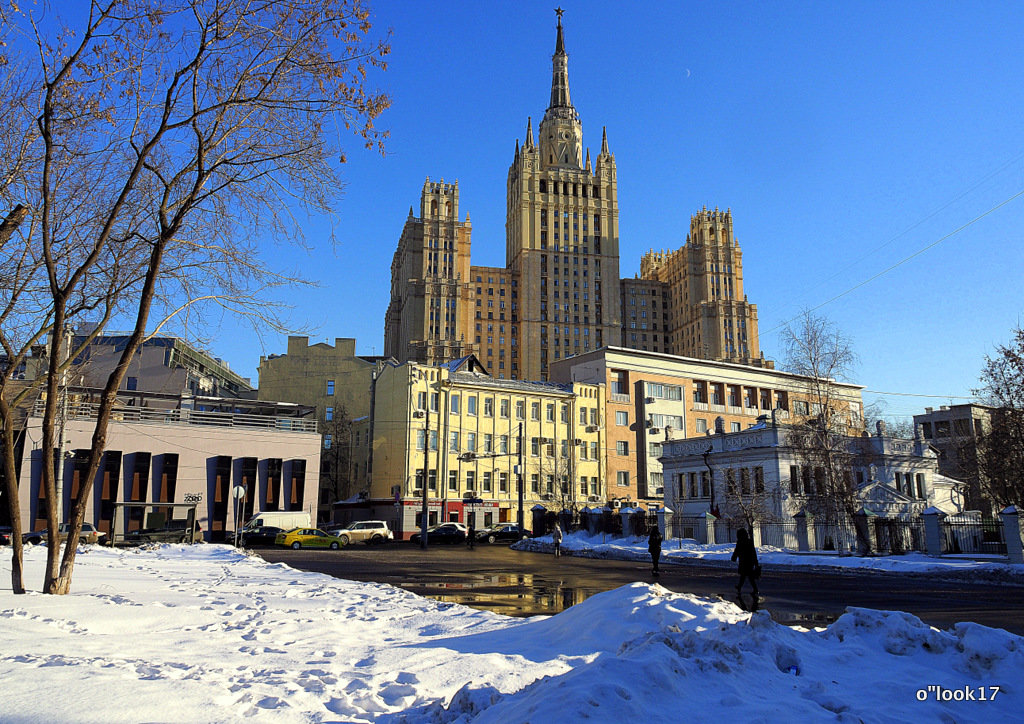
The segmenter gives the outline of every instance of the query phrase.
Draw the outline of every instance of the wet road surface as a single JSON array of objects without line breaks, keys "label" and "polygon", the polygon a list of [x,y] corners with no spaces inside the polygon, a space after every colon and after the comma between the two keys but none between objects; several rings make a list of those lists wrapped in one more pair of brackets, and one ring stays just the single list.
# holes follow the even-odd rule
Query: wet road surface
[{"label": "wet road surface", "polygon": [[[662,564],[660,577],[652,576],[649,563],[586,558],[514,551],[504,546],[434,546],[425,551],[406,543],[392,543],[382,546],[353,545],[338,551],[323,551],[264,549],[257,551],[267,560],[351,580],[388,583],[418,594],[515,616],[556,613],[595,594],[637,581],[656,582],[675,592],[720,597],[737,603],[734,567],[711,567],[705,563]],[[866,574],[847,575],[817,571],[767,572],[761,583],[760,607],[781,623],[820,626],[833,621],[849,606],[907,611],[942,629],[961,621],[973,621],[1024,635],[1024,587],[953,581],[936,581],[920,575]],[[741,602],[749,608],[753,601],[748,593]]]}]

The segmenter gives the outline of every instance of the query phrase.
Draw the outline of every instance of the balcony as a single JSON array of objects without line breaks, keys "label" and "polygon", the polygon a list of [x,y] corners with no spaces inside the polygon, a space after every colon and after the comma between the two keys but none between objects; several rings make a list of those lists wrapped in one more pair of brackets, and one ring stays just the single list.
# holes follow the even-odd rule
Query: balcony
[{"label": "balcony", "polygon": [[616,393],[612,392],[614,393],[610,393],[610,401],[614,402],[623,403],[630,403],[630,395],[627,393]]}]

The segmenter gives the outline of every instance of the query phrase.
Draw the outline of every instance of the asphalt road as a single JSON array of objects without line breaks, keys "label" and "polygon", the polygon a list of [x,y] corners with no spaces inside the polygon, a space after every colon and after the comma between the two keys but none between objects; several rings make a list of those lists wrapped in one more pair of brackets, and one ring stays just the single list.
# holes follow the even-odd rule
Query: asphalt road
[{"label": "asphalt road", "polygon": [[[480,545],[471,550],[463,546],[434,546],[425,551],[406,543],[393,543],[382,546],[353,545],[338,551],[323,551],[263,549],[258,552],[267,560],[350,580],[388,583],[422,595],[518,616],[555,613],[596,593],[637,581],[655,581],[675,592],[721,597],[736,603],[734,569],[699,563],[663,564],[660,577],[654,578],[647,563],[596,559],[514,551],[502,545]],[[760,607],[785,624],[824,625],[843,613],[847,606],[907,611],[942,629],[961,621],[972,621],[1024,635],[1024,587],[983,583],[933,580],[926,576],[878,573],[845,574],[822,571],[767,572],[761,583]],[[745,594],[742,605],[750,608],[752,597]]]}]

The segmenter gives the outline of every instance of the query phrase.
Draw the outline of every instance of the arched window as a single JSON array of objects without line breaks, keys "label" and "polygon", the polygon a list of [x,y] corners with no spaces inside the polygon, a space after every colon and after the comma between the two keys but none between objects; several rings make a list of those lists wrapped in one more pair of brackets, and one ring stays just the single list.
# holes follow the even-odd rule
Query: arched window
[{"label": "arched window", "polygon": [[433,216],[437,216],[438,212],[438,204],[436,200],[432,200],[431,203],[431,213]]},{"label": "arched window", "polygon": [[545,180],[540,180],[539,185],[539,189],[540,193],[546,193],[547,191],[547,185]]},{"label": "arched window", "polygon": [[446,216],[451,216],[451,202],[447,202],[445,208]]}]

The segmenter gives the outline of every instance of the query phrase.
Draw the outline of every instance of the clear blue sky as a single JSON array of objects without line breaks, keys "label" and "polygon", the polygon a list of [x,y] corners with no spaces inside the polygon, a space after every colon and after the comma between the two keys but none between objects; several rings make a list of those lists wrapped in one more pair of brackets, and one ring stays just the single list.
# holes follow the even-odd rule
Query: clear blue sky
[{"label": "clear blue sky", "polygon": [[[661,3],[638,6],[621,2],[562,2],[572,98],[582,118],[585,142],[596,155],[604,125],[618,164],[621,275],[633,276],[644,250],[681,247],[690,216],[703,205],[732,209],[736,236],[743,250],[746,293],[759,309],[762,348],[769,358],[782,358],[778,329],[805,307],[814,307],[866,281],[1024,190],[1024,5],[1017,3]],[[361,150],[356,138],[345,139],[347,192],[332,220],[314,220],[306,230],[314,253],[289,259],[320,281],[321,288],[291,294],[295,321],[315,326],[313,341],[355,336],[359,354],[381,353],[392,256],[409,206],[417,207],[424,177],[459,181],[461,214],[471,214],[474,264],[504,265],[505,178],[517,137],[523,139],[528,115],[539,122],[549,97],[556,3],[378,2],[373,9],[377,27],[393,29],[390,69],[377,78],[394,102],[380,123],[392,132],[386,157]],[[971,394],[986,355],[1022,321],[1024,195],[902,265],[819,309],[852,338],[861,359],[854,380],[870,389],[940,397],[889,397],[886,415],[906,415]],[[212,350],[255,381],[259,355],[284,352],[287,340],[270,338],[264,350],[254,335],[227,327]],[[332,224],[339,243],[333,251],[325,239]]]}]

